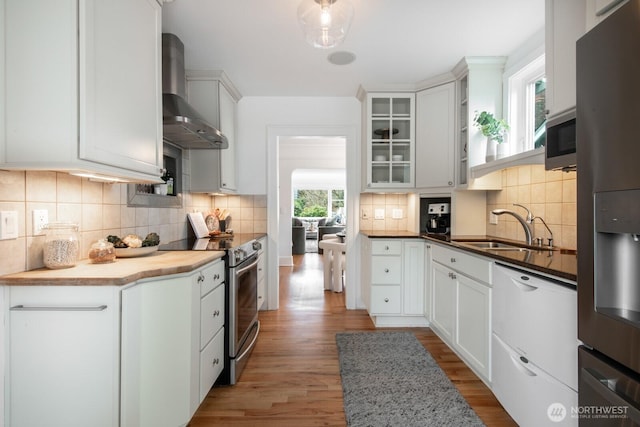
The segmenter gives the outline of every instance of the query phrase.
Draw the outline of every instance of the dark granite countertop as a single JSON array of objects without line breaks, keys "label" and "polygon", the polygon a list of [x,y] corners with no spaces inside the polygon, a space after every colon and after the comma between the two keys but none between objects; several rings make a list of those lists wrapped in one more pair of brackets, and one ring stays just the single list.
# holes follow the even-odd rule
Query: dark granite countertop
[{"label": "dark granite countertop", "polygon": [[490,236],[479,235],[455,236],[424,234],[406,231],[383,231],[361,230],[360,233],[370,238],[409,238],[418,237],[444,244],[502,262],[540,272],[566,280],[577,282],[577,252],[573,250],[560,249],[550,250],[544,248],[532,247],[530,251],[505,251],[475,248],[461,243],[465,241],[484,241],[488,240],[499,241],[518,245],[522,245],[522,242]]}]

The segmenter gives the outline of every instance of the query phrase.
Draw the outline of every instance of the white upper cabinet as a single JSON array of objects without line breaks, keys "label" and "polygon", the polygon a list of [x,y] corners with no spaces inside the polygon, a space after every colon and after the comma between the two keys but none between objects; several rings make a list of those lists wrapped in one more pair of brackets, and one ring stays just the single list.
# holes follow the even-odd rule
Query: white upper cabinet
[{"label": "white upper cabinet", "polygon": [[366,129],[365,149],[367,154],[366,171],[366,189],[401,189],[414,187],[415,143],[414,113],[415,109],[415,93],[393,93],[381,92],[367,94],[366,114],[367,118]]},{"label": "white upper cabinet", "polygon": [[455,82],[445,84],[420,91],[416,95],[416,158],[415,185],[417,189],[450,188],[454,186],[454,155],[455,133]]},{"label": "white upper cabinet", "polygon": [[576,51],[575,46],[576,42],[585,32],[585,0],[546,0],[545,7],[545,21],[546,41],[545,45],[546,101],[548,117],[552,117],[563,111],[575,107],[576,103]]},{"label": "white upper cabinet", "polygon": [[236,179],[236,155],[237,103],[241,96],[223,71],[213,71],[187,71],[187,97],[190,104],[212,125],[218,128],[227,138],[230,145],[227,149],[190,150],[191,175],[191,192],[218,193],[233,193],[237,190]]},{"label": "white upper cabinet", "polygon": [[472,176],[471,169],[486,162],[486,152],[487,139],[473,123],[476,112],[487,111],[492,113],[498,118],[503,117],[503,92],[502,92],[505,57],[465,57],[456,66],[453,71],[456,77],[457,97],[456,101],[458,118],[456,127],[457,135],[456,147],[457,171],[456,188],[461,189],[502,189],[501,175],[497,174],[486,175],[478,178]]},{"label": "white upper cabinet", "polygon": [[162,166],[161,29],[161,5],[155,0],[133,0],[87,1],[65,0],[53,2],[45,0],[4,0],[5,82],[5,125],[0,139],[2,168],[54,170],[95,173],[136,181],[159,181]]}]

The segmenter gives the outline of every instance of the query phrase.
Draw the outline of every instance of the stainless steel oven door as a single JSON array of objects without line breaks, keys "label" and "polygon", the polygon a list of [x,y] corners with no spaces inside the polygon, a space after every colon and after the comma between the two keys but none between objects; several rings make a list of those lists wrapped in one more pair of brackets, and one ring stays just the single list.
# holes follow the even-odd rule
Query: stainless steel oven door
[{"label": "stainless steel oven door", "polygon": [[258,312],[257,305],[257,285],[258,259],[257,254],[250,257],[236,267],[230,268],[229,305],[229,324],[227,325],[230,329],[229,350],[229,357],[233,359],[237,356],[240,349],[248,337],[252,327],[257,321]]}]

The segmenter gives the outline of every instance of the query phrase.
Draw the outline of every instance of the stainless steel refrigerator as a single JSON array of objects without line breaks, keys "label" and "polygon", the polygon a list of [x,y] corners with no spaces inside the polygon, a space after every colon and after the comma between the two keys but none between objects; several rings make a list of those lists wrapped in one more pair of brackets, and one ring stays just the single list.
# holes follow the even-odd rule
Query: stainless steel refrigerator
[{"label": "stainless steel refrigerator", "polygon": [[640,426],[640,0],[631,0],[577,41],[577,160],[578,202],[578,337],[585,345],[579,348],[579,407],[574,409],[574,414],[583,426]]}]

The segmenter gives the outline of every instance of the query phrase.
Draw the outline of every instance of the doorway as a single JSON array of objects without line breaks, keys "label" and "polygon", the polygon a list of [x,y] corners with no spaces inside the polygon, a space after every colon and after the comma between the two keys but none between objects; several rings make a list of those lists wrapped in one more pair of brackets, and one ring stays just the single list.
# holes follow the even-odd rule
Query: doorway
[{"label": "doorway", "polygon": [[[298,127],[292,128],[268,127],[267,167],[268,219],[268,233],[273,236],[277,236],[277,250],[270,251],[270,265],[288,265],[291,256],[291,234],[292,208],[287,208],[291,203],[291,178],[293,170],[301,168],[300,163],[295,167],[290,164],[317,159],[322,156],[326,157],[336,145],[341,145],[345,160],[340,166],[345,170],[347,194],[359,194],[360,181],[359,146],[355,127],[348,126],[330,127]],[[355,215],[358,211],[358,197],[348,197],[345,208],[346,217],[347,265],[358,265],[359,261],[355,243],[357,224]],[[347,308],[355,308],[359,290],[355,285],[352,289],[345,289],[345,301]],[[279,291],[275,286],[270,288],[268,296],[269,308],[277,308]],[[346,283],[357,283],[357,273],[355,268],[347,271]],[[277,271],[269,278],[271,283],[278,283]],[[309,148],[314,145],[319,149],[310,154]],[[323,166],[314,168],[326,169],[326,161]],[[276,258],[271,261],[271,256]]]}]

